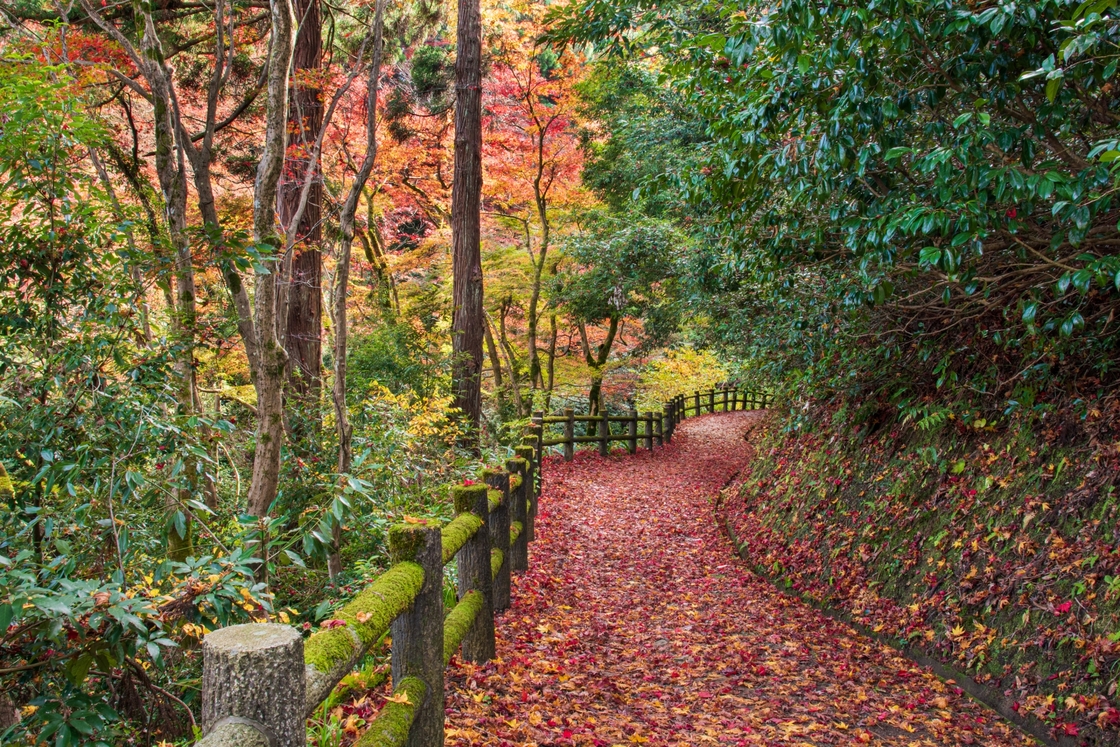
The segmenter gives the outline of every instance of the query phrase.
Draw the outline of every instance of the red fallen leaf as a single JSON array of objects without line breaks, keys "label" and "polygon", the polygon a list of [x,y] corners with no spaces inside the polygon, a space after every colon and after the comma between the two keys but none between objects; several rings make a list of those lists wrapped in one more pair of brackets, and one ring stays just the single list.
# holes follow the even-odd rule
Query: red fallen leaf
[{"label": "red fallen leaf", "polygon": [[1061,729],[1064,734],[1068,736],[1077,736],[1079,733],[1079,729],[1077,725],[1072,723],[1067,723],[1062,725]]},{"label": "red fallen leaf", "polygon": [[342,627],[345,627],[347,623],[345,621],[338,619],[331,619],[323,621],[320,625],[320,629],[330,629]]},{"label": "red fallen leaf", "polygon": [[1060,614],[1064,614],[1068,613],[1071,609],[1072,605],[1072,601],[1068,601],[1061,604],[1055,606],[1055,611]]},{"label": "red fallen leaf", "polygon": [[573,731],[569,729],[565,729],[562,733],[563,738],[567,739],[571,739],[573,735]]},{"label": "red fallen leaf", "polygon": [[699,691],[697,695],[701,698],[711,698],[712,696],[711,692],[705,691]]}]

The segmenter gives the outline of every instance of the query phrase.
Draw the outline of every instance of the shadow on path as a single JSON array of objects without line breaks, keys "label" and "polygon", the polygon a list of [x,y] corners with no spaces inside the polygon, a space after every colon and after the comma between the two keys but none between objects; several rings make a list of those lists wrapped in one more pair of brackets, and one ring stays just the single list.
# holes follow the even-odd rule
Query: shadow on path
[{"label": "shadow on path", "polygon": [[599,456],[582,451],[572,463],[553,461],[544,467],[545,483],[528,573],[514,578],[514,606],[498,618],[498,661],[476,666],[455,660],[448,672],[447,745],[862,745],[1025,745],[1034,743],[996,716],[894,652],[784,594],[749,571],[716,525],[711,501],[752,455],[745,436],[760,416],[737,411],[691,419],[680,425],[672,444],[651,454]]}]

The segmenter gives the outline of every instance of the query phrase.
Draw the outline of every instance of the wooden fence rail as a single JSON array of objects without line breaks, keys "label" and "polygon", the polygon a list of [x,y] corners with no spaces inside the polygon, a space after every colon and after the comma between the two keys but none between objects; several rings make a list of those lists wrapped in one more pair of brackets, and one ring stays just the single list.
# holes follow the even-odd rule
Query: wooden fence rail
[{"label": "wooden fence rail", "polygon": [[[484,662],[495,656],[494,613],[510,606],[510,574],[528,570],[528,543],[534,539],[543,447],[563,446],[564,459],[571,460],[577,443],[597,443],[600,453],[607,454],[610,441],[624,441],[631,454],[641,445],[648,450],[669,442],[678,423],[691,415],[767,406],[768,395],[729,387],[672,398],[659,412],[630,413],[625,416],[575,416],[569,408],[559,417],[536,413],[504,470],[484,470],[481,482],[452,488],[456,517],[446,524],[423,522],[394,525],[388,534],[391,567],[336,613],[335,618],[306,640],[290,625],[253,623],[222,628],[203,637],[202,731],[198,747],[306,747],[306,719],[383,635],[391,634],[391,669],[394,692],[355,747],[435,747],[444,744],[444,669],[457,649],[467,661]],[[457,602],[449,611],[444,608],[443,585],[444,567],[453,560],[458,564]],[[596,423],[598,432],[575,435],[575,422]],[[563,438],[546,440],[544,430],[549,425],[562,425]],[[611,434],[610,424],[624,424],[625,432]]]}]

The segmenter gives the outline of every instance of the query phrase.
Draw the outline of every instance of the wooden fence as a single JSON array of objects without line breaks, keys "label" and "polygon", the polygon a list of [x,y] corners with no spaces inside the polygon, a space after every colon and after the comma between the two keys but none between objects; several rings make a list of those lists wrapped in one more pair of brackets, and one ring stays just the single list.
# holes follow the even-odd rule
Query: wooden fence
[{"label": "wooden fence", "polygon": [[[394,693],[357,742],[357,747],[434,747],[444,744],[444,669],[460,646],[463,659],[481,663],[495,656],[494,613],[510,606],[510,573],[528,570],[528,543],[533,540],[539,490],[540,456],[545,446],[563,445],[565,458],[571,460],[576,443],[596,442],[605,455],[610,441],[625,440],[632,454],[641,438],[648,449],[669,441],[677,423],[690,415],[766,406],[767,395],[726,387],[672,399],[661,412],[619,417],[573,415],[570,409],[561,416],[535,415],[504,471],[485,470],[481,483],[456,486],[452,490],[456,515],[449,523],[421,522],[394,525],[389,532],[390,567],[306,641],[292,626],[268,623],[231,626],[209,633],[203,639],[202,736],[198,747],[305,747],[307,718],[384,634],[391,634],[391,670]],[[444,611],[443,584],[444,566],[454,560],[458,568],[458,601],[450,611]],[[595,436],[575,436],[574,422],[598,423]],[[544,439],[545,426],[563,424],[563,438]],[[611,424],[625,425],[625,433],[611,434]]]},{"label": "wooden fence", "polygon": [[[628,453],[635,453],[640,444],[649,451],[670,441],[676,426],[681,420],[701,414],[750,409],[764,409],[769,402],[769,394],[733,387],[721,387],[677,396],[663,404],[662,410],[655,412],[642,412],[632,411],[625,415],[610,416],[601,405],[599,413],[594,415],[575,415],[572,409],[565,409],[562,415],[545,417],[538,413],[533,420],[554,431],[559,430],[559,434],[547,433],[542,437],[541,447],[562,446],[565,461],[572,461],[577,444],[596,444],[600,455],[608,455],[611,442],[625,441]],[[585,423],[583,435],[577,435],[576,423]]]}]

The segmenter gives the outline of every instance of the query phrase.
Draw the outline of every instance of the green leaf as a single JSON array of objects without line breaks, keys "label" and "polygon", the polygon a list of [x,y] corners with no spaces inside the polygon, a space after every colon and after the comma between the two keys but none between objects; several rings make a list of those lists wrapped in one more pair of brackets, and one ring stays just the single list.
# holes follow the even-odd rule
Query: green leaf
[{"label": "green leaf", "polygon": [[1036,317],[1038,309],[1038,302],[1029,302],[1024,308],[1022,316],[1023,323],[1032,324]]},{"label": "green leaf", "polygon": [[964,124],[971,120],[972,116],[972,112],[966,112],[956,117],[953,122],[953,126],[955,129],[960,127]]},{"label": "green leaf", "polygon": [[93,662],[93,658],[91,654],[86,653],[70,661],[66,668],[66,675],[70,682],[76,687],[80,685],[86,678]]},{"label": "green leaf", "polygon": [[811,58],[807,55],[802,54],[797,56],[797,69],[803,74],[807,73],[811,66]]},{"label": "green leaf", "polygon": [[1061,77],[1056,77],[1048,80],[1045,90],[1047,98],[1050,102],[1054,102],[1055,100],[1061,84]]}]

